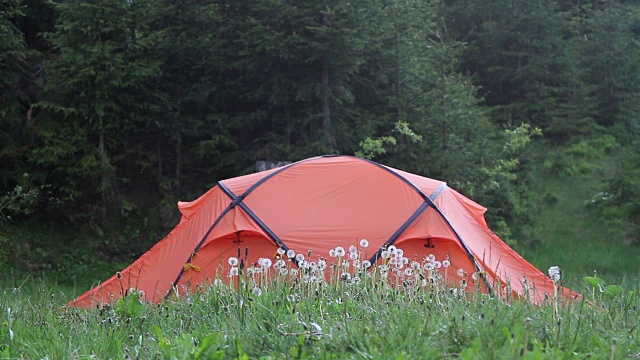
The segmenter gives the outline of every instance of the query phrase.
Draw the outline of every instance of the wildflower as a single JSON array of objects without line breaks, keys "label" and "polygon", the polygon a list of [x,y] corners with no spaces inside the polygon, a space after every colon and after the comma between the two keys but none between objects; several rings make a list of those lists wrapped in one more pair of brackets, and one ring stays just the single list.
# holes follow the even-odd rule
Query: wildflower
[{"label": "wildflower", "polygon": [[237,266],[238,262],[238,259],[235,257],[230,257],[228,260],[228,264],[231,266]]},{"label": "wildflower", "polygon": [[296,261],[299,261],[297,262],[304,260],[304,255],[299,253],[299,255],[298,253],[295,257]]},{"label": "wildflower", "polygon": [[258,263],[264,268],[269,268],[272,264],[272,263],[271,259],[267,258],[262,258],[258,260]]},{"label": "wildflower", "polygon": [[390,268],[386,265],[381,265],[379,268],[380,272],[383,273],[387,273],[389,269]]},{"label": "wildflower", "polygon": [[285,267],[281,267],[280,270],[279,269],[281,275],[283,275],[283,276],[288,274],[289,272],[289,270]]},{"label": "wildflower", "polygon": [[355,285],[359,284],[361,280],[360,277],[356,276],[355,276],[351,279],[351,283]]},{"label": "wildflower", "polygon": [[410,265],[411,268],[415,270],[417,270],[421,268],[421,264],[416,261],[412,261]]},{"label": "wildflower", "polygon": [[302,260],[298,262],[298,267],[302,269],[304,269],[308,268],[308,262],[306,260]]},{"label": "wildflower", "polygon": [[430,253],[427,257],[427,261],[430,262],[434,262],[436,259],[435,255],[431,254]]},{"label": "wildflower", "polygon": [[342,281],[349,281],[351,279],[351,275],[347,272],[343,272],[345,273],[342,273],[340,278],[341,278]]},{"label": "wildflower", "polygon": [[397,251],[397,247],[393,245],[392,245],[388,247],[387,250],[391,254],[395,254]]},{"label": "wildflower", "polygon": [[280,247],[280,248],[277,249],[277,254],[282,255],[284,255],[286,253],[285,249],[284,249]]},{"label": "wildflower", "polygon": [[296,269],[290,269],[289,272],[290,275],[293,276],[297,276],[298,274],[298,270]]},{"label": "wildflower", "polygon": [[235,267],[231,267],[229,273],[229,277],[236,276],[237,276],[239,272],[237,267],[233,266]]},{"label": "wildflower", "polygon": [[329,256],[334,257],[334,259],[337,255],[337,253],[335,249],[335,248],[332,248],[329,252]]},{"label": "wildflower", "polygon": [[476,272],[474,272],[471,276],[474,281],[477,281],[479,276],[480,275]]},{"label": "wildflower", "polygon": [[401,258],[403,257],[404,253],[405,252],[401,249],[397,249],[396,252],[396,257]]},{"label": "wildflower", "polygon": [[460,268],[457,271],[457,275],[461,277],[464,277],[465,276],[465,272],[464,269]]},{"label": "wildflower", "polygon": [[350,264],[351,263],[347,260],[343,260],[342,262],[342,266],[346,269],[347,268],[349,268]]},{"label": "wildflower", "polygon": [[349,248],[349,252],[350,254],[353,253],[357,253],[358,251],[357,247],[355,245],[351,245]]},{"label": "wildflower", "polygon": [[278,268],[279,267],[285,267],[286,265],[286,264],[285,260],[281,259],[280,259],[275,262],[274,267]]},{"label": "wildflower", "polygon": [[408,268],[404,270],[404,274],[407,276],[412,276],[413,274],[413,270],[412,268]]},{"label": "wildflower", "polygon": [[465,281],[464,279],[460,281],[460,285],[462,288],[466,288],[468,284],[467,285],[466,279]]},{"label": "wildflower", "polygon": [[345,249],[339,246],[335,248],[336,254],[338,257],[342,257],[346,254]]},{"label": "wildflower", "polygon": [[253,295],[258,296],[258,297],[262,294],[262,290],[257,286],[255,286],[251,291]]},{"label": "wildflower", "polygon": [[363,268],[367,269],[367,268],[371,267],[371,262],[368,260],[364,260],[361,265]]},{"label": "wildflower", "polygon": [[442,266],[446,268],[447,268],[451,265],[449,260],[445,260],[442,262]]},{"label": "wildflower", "polygon": [[409,264],[409,259],[406,257],[402,257],[399,262],[401,262],[406,265],[407,264]]},{"label": "wildflower", "polygon": [[325,259],[320,259],[317,264],[318,270],[322,271],[322,270],[326,269],[327,265],[327,263]]},{"label": "wildflower", "polygon": [[398,269],[402,269],[404,267],[404,263],[402,261],[398,261],[395,265],[395,268]]},{"label": "wildflower", "polygon": [[440,261],[434,261],[433,263],[436,269],[442,268],[441,267],[442,265]]},{"label": "wildflower", "polygon": [[255,273],[255,269],[252,265],[252,267],[247,268],[247,275],[251,276]]},{"label": "wildflower", "polygon": [[360,246],[364,248],[368,247],[369,243],[367,239],[361,239],[359,245],[360,243]]},{"label": "wildflower", "polygon": [[425,270],[430,271],[435,269],[435,267],[434,263],[430,262],[428,262],[428,263],[424,265]]},{"label": "wildflower", "polygon": [[288,296],[286,297],[288,301],[292,302],[296,302],[297,300],[297,299],[296,295],[292,294],[288,294],[290,295],[286,295]]},{"label": "wildflower", "polygon": [[288,250],[286,253],[287,257],[290,259],[295,257],[295,251],[293,250]]},{"label": "wildflower", "polygon": [[357,260],[359,256],[358,256],[357,252],[353,252],[349,254],[349,259],[352,260]]},{"label": "wildflower", "polygon": [[398,263],[398,259],[394,257],[390,259],[389,262],[390,265],[396,265]]},{"label": "wildflower", "polygon": [[553,283],[558,283],[561,279],[562,274],[562,270],[557,266],[553,266],[548,269],[548,271],[549,277],[555,282]]},{"label": "wildflower", "polygon": [[384,259],[386,259],[390,258],[391,255],[389,251],[387,250],[383,250],[381,253],[381,257]]}]

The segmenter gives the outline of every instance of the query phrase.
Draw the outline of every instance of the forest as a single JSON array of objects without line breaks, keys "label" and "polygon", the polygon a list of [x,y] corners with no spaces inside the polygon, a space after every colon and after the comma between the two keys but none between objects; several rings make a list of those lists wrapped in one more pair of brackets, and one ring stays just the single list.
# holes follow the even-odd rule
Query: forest
[{"label": "forest", "polygon": [[640,2],[617,0],[270,0],[264,1],[228,0],[2,0],[0,7],[0,268],[5,273],[46,273],[71,283],[79,273],[113,273],[113,263],[129,263],[163,237],[179,220],[176,201],[195,199],[222,179],[255,172],[256,161],[293,161],[324,154],[354,155],[443,181],[486,207],[491,229],[520,251],[545,246],[545,226],[540,217],[562,199],[564,193],[552,187],[552,179],[565,179],[574,188],[583,183],[594,184],[567,222],[587,216],[606,226],[607,246],[637,249],[640,241]]}]

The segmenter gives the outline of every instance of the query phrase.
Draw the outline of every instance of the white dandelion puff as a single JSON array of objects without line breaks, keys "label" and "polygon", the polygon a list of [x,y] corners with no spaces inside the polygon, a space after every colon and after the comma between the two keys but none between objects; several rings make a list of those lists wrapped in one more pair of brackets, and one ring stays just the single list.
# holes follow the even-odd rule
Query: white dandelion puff
[{"label": "white dandelion puff", "polygon": [[357,252],[355,253],[351,252],[353,253],[350,253],[349,258],[351,260],[357,260],[359,256],[358,256]]},{"label": "white dandelion puff", "polygon": [[465,276],[465,272],[464,269],[460,268],[457,271],[457,275],[461,277],[464,277]]},{"label": "white dandelion puff", "polygon": [[351,245],[349,248],[349,252],[350,254],[353,253],[357,253],[358,251],[357,247],[355,245]]},{"label": "white dandelion puff", "polygon": [[338,247],[335,248],[336,254],[339,257],[343,257],[346,253],[343,247],[338,246]]},{"label": "white dandelion puff", "polygon": [[294,250],[288,250],[286,253],[287,257],[290,259],[295,257],[295,255],[296,255]]},{"label": "white dandelion puff", "polygon": [[286,253],[285,249],[281,248],[279,248],[278,247],[277,252],[280,255],[284,255]]},{"label": "white dandelion puff", "polygon": [[304,260],[304,255],[300,253],[295,256],[296,261],[299,261],[297,262]]},{"label": "white dandelion puff", "polygon": [[434,261],[434,265],[436,269],[442,268],[441,267],[442,265],[440,261]]},{"label": "white dandelion puff", "polygon": [[240,273],[239,272],[238,268],[234,266],[235,267],[231,267],[229,272],[229,276],[232,277],[232,276],[236,276]]},{"label": "white dandelion puff", "polygon": [[271,259],[267,258],[261,258],[260,260],[259,258],[259,263],[263,268],[267,268],[271,267],[272,263]]},{"label": "white dandelion puff", "polygon": [[363,268],[367,269],[367,268],[371,267],[371,262],[368,260],[364,260],[361,265]]},{"label": "white dandelion puff", "polygon": [[548,269],[548,271],[549,277],[556,283],[558,283],[561,279],[562,274],[562,270],[557,266],[553,266]]},{"label": "white dandelion puff", "polygon": [[366,239],[361,239],[359,243],[361,247],[365,248],[369,246],[369,241]]},{"label": "white dandelion puff", "polygon": [[407,268],[404,270],[404,274],[407,276],[412,276],[413,274],[413,269],[411,268]]},{"label": "white dandelion puff", "polygon": [[261,287],[255,286],[251,291],[253,295],[257,296],[257,297],[261,296],[262,292],[263,291],[259,288]]},{"label": "white dandelion puff", "polygon": [[427,261],[430,262],[434,262],[436,259],[435,255],[431,254],[430,253],[427,257]]},{"label": "white dandelion puff", "polygon": [[449,260],[445,260],[443,261],[442,262],[442,266],[446,268],[448,268],[451,264]]},{"label": "white dandelion puff", "polygon": [[387,259],[390,258],[391,255],[389,251],[387,250],[385,250],[381,252],[381,256],[383,259]]},{"label": "white dandelion puff", "polygon": [[391,254],[395,254],[397,251],[397,247],[393,245],[392,245],[388,247],[387,250]]},{"label": "white dandelion puff", "polygon": [[235,257],[230,257],[228,260],[228,264],[231,266],[237,266],[238,262],[238,259]]},{"label": "white dandelion puff", "polygon": [[332,248],[329,252],[329,256],[332,257],[336,258],[335,257],[337,256],[337,252],[336,252],[335,248]]}]

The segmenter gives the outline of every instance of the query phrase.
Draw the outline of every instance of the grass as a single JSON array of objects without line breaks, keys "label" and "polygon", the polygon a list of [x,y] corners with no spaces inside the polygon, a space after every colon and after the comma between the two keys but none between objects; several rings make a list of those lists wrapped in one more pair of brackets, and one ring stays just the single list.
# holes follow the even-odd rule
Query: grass
[{"label": "grass", "polygon": [[[607,155],[596,150],[589,156],[565,156],[565,160],[559,162],[559,170],[539,169],[534,172],[532,184],[534,190],[541,198],[550,193],[557,201],[545,205],[537,216],[537,236],[539,240],[532,247],[517,246],[516,250],[537,267],[544,270],[554,265],[562,267],[566,272],[580,277],[591,275],[596,271],[599,277],[605,277],[608,281],[619,282],[626,278],[636,278],[640,276],[640,270],[637,266],[640,261],[640,246],[625,244],[614,224],[599,216],[597,212],[584,205],[598,192],[604,190],[614,171],[617,162],[615,153]],[[543,158],[551,159],[554,157],[547,154]]]},{"label": "grass", "polygon": [[[348,280],[339,271],[328,281],[304,281],[308,277],[300,276],[293,281],[285,276],[247,275],[233,278],[235,286],[211,285],[196,293],[156,305],[143,303],[144,296],[134,291],[113,306],[89,310],[60,308],[77,293],[74,289],[63,289],[35,281],[2,289],[0,300],[0,358],[197,359],[417,359],[506,359],[619,358],[640,356],[629,349],[640,349],[638,323],[640,299],[638,289],[629,284],[609,296],[597,289],[587,294],[592,303],[579,300],[569,304],[552,302],[539,308],[521,300],[500,300],[484,295],[447,287],[440,281],[422,283],[419,276],[403,285],[389,286],[377,267],[371,276],[365,276],[359,281]],[[433,273],[423,272],[429,279]]]}]

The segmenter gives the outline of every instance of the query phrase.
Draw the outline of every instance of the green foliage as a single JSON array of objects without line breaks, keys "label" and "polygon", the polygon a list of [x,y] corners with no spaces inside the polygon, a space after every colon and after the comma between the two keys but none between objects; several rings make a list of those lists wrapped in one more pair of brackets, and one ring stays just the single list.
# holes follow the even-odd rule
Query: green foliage
[{"label": "green foliage", "polygon": [[[637,315],[639,300],[634,278],[618,287],[623,290],[610,297],[606,295],[587,301],[578,299],[555,308],[551,306],[534,307],[524,302],[504,303],[486,296],[460,297],[450,292],[410,291],[399,289],[372,288],[364,282],[354,285],[341,284],[317,289],[312,285],[273,283],[264,286],[261,295],[239,292],[219,285],[176,301],[168,301],[158,306],[145,305],[145,315],[136,320],[118,316],[115,309],[59,309],[74,293],[60,288],[49,288],[46,283],[27,283],[2,289],[0,300],[0,351],[4,354],[33,358],[56,358],[71,354],[79,357],[94,356],[102,358],[134,358],[154,354],[169,359],[299,359],[376,358],[397,359],[453,357],[464,359],[549,359],[583,357],[614,358],[628,356],[628,350],[638,347]],[[300,323],[308,324],[315,322],[314,337]]]}]

